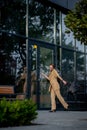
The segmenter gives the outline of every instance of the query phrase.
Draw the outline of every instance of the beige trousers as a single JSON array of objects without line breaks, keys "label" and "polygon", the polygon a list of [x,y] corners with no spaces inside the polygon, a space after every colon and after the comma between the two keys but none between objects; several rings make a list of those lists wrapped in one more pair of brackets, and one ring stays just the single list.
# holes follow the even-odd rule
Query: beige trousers
[{"label": "beige trousers", "polygon": [[60,89],[53,90],[51,87],[51,110],[56,110],[56,104],[55,97],[57,96],[58,99],[65,109],[69,108],[68,107],[68,105],[62,96],[61,97]]},{"label": "beige trousers", "polygon": [[27,81],[25,80],[23,87],[23,92],[26,93],[26,89]]}]

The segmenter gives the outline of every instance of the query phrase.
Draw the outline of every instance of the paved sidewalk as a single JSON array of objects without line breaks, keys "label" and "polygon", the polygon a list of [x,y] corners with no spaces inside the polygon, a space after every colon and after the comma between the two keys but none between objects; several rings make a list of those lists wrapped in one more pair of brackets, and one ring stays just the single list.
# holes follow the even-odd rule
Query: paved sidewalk
[{"label": "paved sidewalk", "polygon": [[38,125],[29,126],[13,127],[4,128],[0,128],[0,130],[87,130],[87,111],[81,111],[83,112],[77,111],[58,111],[54,113],[52,113],[48,111],[38,111],[38,118],[36,120],[32,121]]}]

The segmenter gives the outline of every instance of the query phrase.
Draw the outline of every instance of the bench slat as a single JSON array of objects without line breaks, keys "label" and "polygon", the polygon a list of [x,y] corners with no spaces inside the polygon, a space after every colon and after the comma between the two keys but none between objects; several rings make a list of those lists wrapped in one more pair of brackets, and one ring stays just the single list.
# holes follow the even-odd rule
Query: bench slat
[{"label": "bench slat", "polygon": [[0,87],[0,94],[14,94],[14,88],[12,87]]}]

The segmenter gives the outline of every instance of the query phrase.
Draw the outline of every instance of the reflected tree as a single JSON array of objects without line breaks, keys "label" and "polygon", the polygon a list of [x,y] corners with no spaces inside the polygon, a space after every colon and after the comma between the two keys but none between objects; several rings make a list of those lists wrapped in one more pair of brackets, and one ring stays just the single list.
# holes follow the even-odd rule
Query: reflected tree
[{"label": "reflected tree", "polygon": [[[13,76],[15,76],[15,74],[19,75],[22,70],[21,67],[26,64],[26,39],[24,39],[20,36],[18,34],[26,36],[25,35],[26,13],[26,0],[0,0],[0,60],[2,61],[0,65],[0,75],[1,77],[3,72],[8,78],[8,74],[10,74],[10,76],[12,76],[11,71],[11,61],[13,60],[15,65],[12,69],[15,68],[16,68],[16,72],[14,72]],[[34,0],[29,0],[29,36],[33,38],[37,38],[42,40],[44,39],[47,41],[52,42],[53,40],[53,9],[50,8],[52,7],[46,7],[43,5],[39,3]],[[8,83],[10,82],[10,78],[8,81],[9,81]],[[10,70],[7,69],[5,68],[9,68]],[[21,69],[20,71],[18,70]],[[3,79],[5,78],[4,76]],[[7,70],[7,74],[6,72]],[[1,80],[0,82],[1,84]],[[5,58],[2,58],[3,57]]]}]

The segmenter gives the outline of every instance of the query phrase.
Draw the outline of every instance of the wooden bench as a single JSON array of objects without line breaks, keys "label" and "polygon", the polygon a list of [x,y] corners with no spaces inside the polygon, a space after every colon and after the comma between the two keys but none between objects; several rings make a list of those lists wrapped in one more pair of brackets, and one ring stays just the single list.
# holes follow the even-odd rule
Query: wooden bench
[{"label": "wooden bench", "polygon": [[4,97],[9,98],[7,99],[11,98],[15,98],[16,96],[14,92],[14,86],[5,85],[1,85],[0,88],[0,99]]},{"label": "wooden bench", "polygon": [[4,85],[0,85],[0,98],[1,100],[4,96],[7,100],[17,100],[15,99],[20,100],[26,99],[25,98],[25,94],[21,93],[15,93],[14,90],[14,86]]}]

